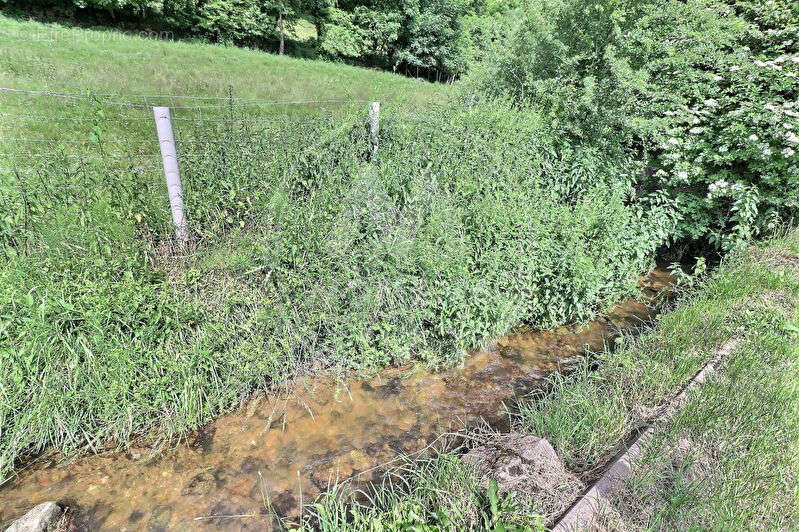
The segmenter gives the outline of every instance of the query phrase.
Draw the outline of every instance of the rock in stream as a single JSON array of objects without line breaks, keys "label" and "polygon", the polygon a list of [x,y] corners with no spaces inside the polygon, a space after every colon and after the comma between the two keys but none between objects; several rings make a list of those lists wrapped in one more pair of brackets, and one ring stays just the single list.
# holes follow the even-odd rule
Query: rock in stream
[{"label": "rock in stream", "polygon": [[500,493],[515,493],[515,498],[527,507],[550,516],[559,514],[570,504],[583,488],[582,482],[568,471],[547,440],[533,436],[516,433],[494,435],[489,441],[471,450],[462,457],[463,462],[472,465],[483,479],[486,488],[492,479],[497,482]]},{"label": "rock in stream", "polygon": [[63,509],[53,502],[46,502],[36,506],[24,515],[11,523],[10,527],[6,529],[6,532],[53,532],[57,530],[60,519],[63,513]]}]

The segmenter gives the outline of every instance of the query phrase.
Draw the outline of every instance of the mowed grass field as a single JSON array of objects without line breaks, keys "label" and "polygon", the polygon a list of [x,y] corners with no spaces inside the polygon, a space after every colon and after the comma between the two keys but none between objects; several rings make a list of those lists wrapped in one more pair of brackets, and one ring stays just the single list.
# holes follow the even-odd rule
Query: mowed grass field
[{"label": "mowed grass field", "polygon": [[228,87],[232,85],[235,98],[256,98],[272,100],[304,100],[351,99],[403,103],[425,104],[444,101],[448,86],[425,83],[385,72],[313,60],[305,60],[244,49],[207,44],[145,38],[113,30],[72,28],[59,25],[17,20],[0,16],[0,86],[66,92],[82,92],[87,90],[124,96],[139,94],[159,94],[228,97]]}]

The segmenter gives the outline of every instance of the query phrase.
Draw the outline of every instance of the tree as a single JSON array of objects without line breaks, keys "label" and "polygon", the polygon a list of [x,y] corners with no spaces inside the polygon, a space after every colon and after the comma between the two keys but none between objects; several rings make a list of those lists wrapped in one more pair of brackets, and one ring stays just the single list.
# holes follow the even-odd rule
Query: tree
[{"label": "tree", "polygon": [[336,0],[307,0],[303,3],[302,14],[308,17],[315,27],[318,40],[322,39],[326,30],[326,23],[330,18],[331,10],[336,4]]},{"label": "tree", "polygon": [[370,3],[359,5],[353,2],[349,4],[341,3],[338,7],[329,9],[329,19],[325,28],[325,33],[320,44],[322,50],[332,57],[355,59],[362,63],[377,64],[388,67],[397,50],[401,27],[408,21],[403,8],[414,4],[415,0],[404,0],[389,7]]},{"label": "tree", "polygon": [[466,56],[460,51],[462,18],[475,10],[486,11],[479,0],[402,0],[398,1],[378,0],[341,0],[337,6],[328,10],[329,16],[324,35],[320,42],[321,49],[330,56],[351,59],[364,63],[419,74],[420,69],[425,75],[452,76],[464,71]]},{"label": "tree", "polygon": [[303,15],[306,8],[306,3],[302,0],[263,0],[265,11],[271,15],[273,19],[273,23],[271,27],[277,29],[279,44],[279,55],[284,55],[285,51],[285,37],[286,31],[294,29],[299,18]]},{"label": "tree", "polygon": [[422,0],[418,10],[405,27],[405,31],[397,57],[397,63],[416,68],[417,76],[420,68],[427,73],[435,73],[437,80],[443,74],[447,76],[458,74],[465,67],[459,46],[461,27],[460,19],[468,6],[461,0]]},{"label": "tree", "polygon": [[270,22],[270,17],[258,0],[208,0],[199,9],[199,18],[197,26],[205,36],[216,42],[230,43],[239,45],[250,44],[263,37]]}]

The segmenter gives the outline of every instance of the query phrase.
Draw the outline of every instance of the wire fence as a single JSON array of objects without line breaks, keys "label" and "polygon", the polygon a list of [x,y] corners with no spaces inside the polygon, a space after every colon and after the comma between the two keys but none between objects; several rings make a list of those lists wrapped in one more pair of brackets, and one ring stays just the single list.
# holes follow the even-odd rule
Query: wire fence
[{"label": "wire fence", "polygon": [[[89,92],[85,94],[0,87],[0,243],[17,247],[50,224],[84,219],[86,211],[96,209],[132,219],[147,225],[147,230],[167,236],[174,230],[181,236],[175,216],[176,203],[182,211],[183,199],[208,193],[200,183],[220,194],[241,195],[241,187],[246,185],[249,196],[256,196],[272,180],[302,171],[309,153],[334,138],[355,134],[372,145],[363,149],[367,154],[377,149],[377,117],[364,100],[302,100],[284,101],[206,96],[142,94],[119,96]],[[167,108],[170,140],[159,138],[158,109]],[[63,214],[71,209],[80,211],[80,217]],[[58,213],[57,220],[48,220],[48,211]],[[174,224],[168,224],[171,208]],[[177,171],[177,181],[170,178]]]},{"label": "wire fence", "polygon": [[371,102],[367,100],[328,99],[322,100],[276,100],[254,99],[234,99],[232,95],[225,97],[203,97],[179,95],[154,95],[134,94],[125,96],[131,99],[140,99],[142,102],[120,101],[110,100],[115,96],[107,94],[98,94],[94,93],[84,94],[56,92],[8,88],[0,87],[0,92],[27,95],[40,96],[90,102],[105,105],[146,109],[156,106],[165,106],[166,100],[176,101],[192,100],[201,101],[228,102],[223,104],[206,104],[189,106],[183,105],[167,105],[173,109],[196,109],[200,108],[211,109],[228,108],[233,104],[239,107],[260,106],[303,105],[336,104],[350,104],[355,103],[366,104]]}]

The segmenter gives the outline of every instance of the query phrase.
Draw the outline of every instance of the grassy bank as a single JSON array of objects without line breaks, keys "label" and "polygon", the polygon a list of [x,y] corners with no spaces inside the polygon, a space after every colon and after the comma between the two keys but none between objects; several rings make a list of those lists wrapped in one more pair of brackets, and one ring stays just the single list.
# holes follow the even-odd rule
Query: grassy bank
[{"label": "grassy bank", "polygon": [[708,530],[753,529],[795,529],[799,524],[799,456],[796,451],[799,441],[797,377],[799,360],[796,337],[795,295],[786,297],[781,290],[763,294],[754,302],[759,308],[750,311],[742,323],[755,333],[746,334],[746,340],[725,363],[722,373],[699,390],[676,419],[657,436],[642,463],[613,502],[613,510],[604,518],[627,524],[625,528],[654,530],[694,528]]},{"label": "grassy bank", "polygon": [[[390,364],[418,363],[433,366],[456,363],[469,347],[481,345],[521,322],[546,327],[589,317],[636,289],[636,277],[650,266],[655,247],[669,228],[639,207],[625,176],[641,171],[642,162],[621,147],[563,139],[533,110],[495,106],[435,105],[449,96],[445,90],[387,74],[211,46],[156,41],[72,28],[61,46],[33,41],[34,59],[25,40],[10,40],[1,82],[32,89],[71,91],[69,96],[4,92],[0,286],[0,472],[7,473],[16,457],[50,448],[68,452],[97,448],[150,431],[165,438],[195,427],[232,408],[254,390],[278,387],[294,376],[316,372],[371,371]],[[158,102],[172,107],[192,243],[186,248],[175,247],[149,105]],[[380,151],[371,157],[363,102],[272,105],[247,97],[320,100],[341,97],[390,100],[381,117]],[[233,99],[199,100],[132,95],[182,91],[221,97],[229,83],[235,83]],[[46,26],[0,18],[7,39],[16,32],[47,31]],[[78,93],[78,87],[92,87],[92,95]]]},{"label": "grassy bank", "polygon": [[[660,429],[644,460],[615,501],[613,510],[601,515],[602,525],[612,530],[732,529],[749,528],[794,529],[799,523],[797,481],[799,475],[797,409],[799,405],[797,390],[797,304],[799,300],[799,233],[795,233],[752,247],[728,260],[707,279],[687,291],[657,323],[641,335],[624,337],[615,351],[595,355],[583,369],[569,375],[552,375],[547,389],[523,402],[512,416],[512,429],[548,439],[570,470],[588,482],[596,478],[634,432],[657,418],[663,405],[675,395],[725,340],[736,337],[744,339],[739,348],[722,363],[720,371],[689,397],[687,405],[669,425]],[[391,473],[370,504],[362,505],[333,495],[323,499],[306,525],[357,530],[394,530],[409,526],[437,526],[444,530],[484,530],[486,522],[531,530],[558,516],[545,514],[537,516],[514,502],[514,496],[500,494],[493,504],[481,484],[459,460],[457,451],[409,464]],[[449,476],[436,475],[446,464]]]},{"label": "grassy bank", "polygon": [[799,235],[794,234],[751,248],[739,256],[730,258],[713,276],[679,302],[676,309],[664,316],[653,330],[638,338],[625,338],[619,350],[596,357],[597,370],[553,378],[551,392],[539,400],[526,403],[514,418],[514,428],[547,438],[573,471],[590,481],[617,452],[632,431],[656,418],[662,405],[711,357],[712,350],[729,337],[743,337],[743,345],[722,364],[721,372],[703,386],[669,427],[659,434],[643,468],[637,471],[617,505],[624,521],[632,528],[657,529],[687,528],[718,529],[759,526],[791,529],[798,523],[796,481],[799,469],[796,459],[797,433],[797,368],[796,305],[799,295]]}]

